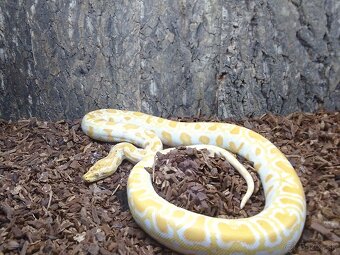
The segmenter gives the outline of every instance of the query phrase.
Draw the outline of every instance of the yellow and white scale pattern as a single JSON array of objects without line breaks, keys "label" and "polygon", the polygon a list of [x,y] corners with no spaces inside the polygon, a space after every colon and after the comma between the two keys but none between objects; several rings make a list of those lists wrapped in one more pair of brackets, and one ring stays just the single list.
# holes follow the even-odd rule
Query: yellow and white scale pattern
[{"label": "yellow and white scale pattern", "polygon": [[[111,142],[125,141],[114,146],[107,157],[98,161],[83,177],[87,181],[95,181],[113,173],[124,158],[137,163],[129,174],[127,191],[130,210],[136,222],[151,236],[169,248],[184,254],[284,254],[290,251],[300,238],[304,226],[306,215],[306,203],[302,185],[294,169],[284,155],[268,140],[254,131],[233,124],[221,123],[186,123],[173,121],[137,112],[108,109],[103,109],[91,112],[85,115],[82,121],[82,128],[85,133],[94,139]],[[226,219],[209,217],[179,208],[163,199],[154,191],[150,175],[144,168],[153,166],[155,153],[162,150],[162,143],[170,146],[204,144],[215,145],[207,148],[211,151],[217,151],[215,146],[221,147],[244,157],[248,160],[254,162],[254,167],[260,177],[265,194],[266,202],[264,210],[255,216],[241,219]],[[138,148],[129,143],[134,143],[142,148]]]}]

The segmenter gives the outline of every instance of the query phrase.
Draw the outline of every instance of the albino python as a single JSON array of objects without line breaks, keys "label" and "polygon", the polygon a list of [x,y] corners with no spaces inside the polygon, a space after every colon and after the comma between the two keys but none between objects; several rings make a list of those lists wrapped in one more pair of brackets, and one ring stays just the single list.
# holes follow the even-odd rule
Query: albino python
[{"label": "albino python", "polygon": [[[246,128],[231,124],[221,123],[186,123],[173,121],[137,112],[108,109],[104,109],[91,112],[85,115],[81,124],[84,132],[92,138],[103,141],[113,142],[124,141],[112,147],[107,157],[98,161],[83,177],[85,181],[91,182],[110,176],[125,158],[136,163],[129,176],[127,189],[129,206],[135,221],[152,237],[171,249],[186,254],[284,254],[290,251],[298,241],[303,229],[306,216],[306,204],[302,185],[295,171],[287,159],[274,145],[261,135]],[[252,217],[240,219],[226,219],[209,217],[179,208],[163,199],[154,191],[149,173],[144,168],[153,166],[156,152],[165,153],[172,149],[162,150],[162,143],[170,146],[187,145],[196,145],[197,149],[206,148],[212,153],[216,153],[225,157],[232,163],[247,181],[248,191],[242,200],[241,208],[253,191],[253,181],[248,172],[241,167],[236,159],[228,154],[223,148],[240,155],[253,162],[254,167],[261,179],[265,195],[266,201],[264,210]],[[130,143],[138,145],[139,149]]]}]

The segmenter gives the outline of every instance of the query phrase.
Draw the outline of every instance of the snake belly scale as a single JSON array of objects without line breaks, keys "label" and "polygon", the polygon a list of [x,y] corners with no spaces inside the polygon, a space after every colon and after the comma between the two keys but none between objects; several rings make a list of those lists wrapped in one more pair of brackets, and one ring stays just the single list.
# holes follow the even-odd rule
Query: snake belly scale
[{"label": "snake belly scale", "polygon": [[[196,123],[177,122],[137,112],[108,109],[101,109],[86,114],[82,121],[82,130],[93,139],[110,142],[122,142],[112,147],[107,157],[98,161],[83,177],[87,181],[91,182],[108,176],[113,173],[125,158],[136,163],[129,176],[127,188],[129,207],[134,219],[150,236],[171,249],[186,254],[285,254],[293,248],[301,235],[304,226],[306,215],[306,203],[302,185],[294,169],[284,155],[268,140],[254,131],[233,124],[200,122]],[[255,216],[239,219],[226,219],[209,217],[179,208],[163,199],[154,191],[149,173],[144,168],[153,166],[156,152],[165,153],[172,149],[162,150],[163,144],[171,146],[185,145],[199,148],[206,148],[210,151],[225,156],[223,148],[240,155],[254,163],[254,167],[260,177],[266,200],[264,210]],[[250,176],[245,173],[241,173],[246,180]],[[248,191],[251,182],[247,181]],[[242,207],[247,199],[245,195]],[[139,146],[135,147],[132,143]]]}]

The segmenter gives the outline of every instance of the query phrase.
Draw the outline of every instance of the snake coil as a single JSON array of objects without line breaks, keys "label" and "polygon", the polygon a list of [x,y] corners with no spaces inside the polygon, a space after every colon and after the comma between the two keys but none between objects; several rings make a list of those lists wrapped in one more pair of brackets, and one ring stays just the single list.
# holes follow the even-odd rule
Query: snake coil
[{"label": "snake coil", "polygon": [[[98,161],[83,177],[86,181],[92,182],[106,177],[115,172],[124,158],[136,163],[129,176],[127,190],[130,210],[136,222],[152,237],[171,249],[186,254],[285,254],[293,248],[301,236],[306,216],[306,203],[302,185],[294,169],[284,155],[270,142],[262,136],[246,128],[231,124],[223,123],[186,123],[173,121],[137,112],[108,109],[104,109],[91,112],[85,115],[82,121],[82,130],[93,139],[110,142],[122,142],[112,147],[107,157]],[[263,211],[252,217],[241,219],[225,219],[209,217],[179,208],[163,199],[154,191],[150,175],[144,168],[153,166],[155,154],[159,151],[165,153],[172,149],[162,150],[163,144],[174,146],[182,145],[195,147],[199,149],[206,148],[211,152],[219,154],[226,157],[228,161],[236,160],[225,149],[242,156],[248,160],[254,162],[254,167],[260,177],[266,200],[266,204]],[[232,163],[247,181],[248,190],[242,201],[241,207],[245,204],[252,192],[253,182],[248,172],[236,162]],[[135,147],[132,143],[140,147]]]}]

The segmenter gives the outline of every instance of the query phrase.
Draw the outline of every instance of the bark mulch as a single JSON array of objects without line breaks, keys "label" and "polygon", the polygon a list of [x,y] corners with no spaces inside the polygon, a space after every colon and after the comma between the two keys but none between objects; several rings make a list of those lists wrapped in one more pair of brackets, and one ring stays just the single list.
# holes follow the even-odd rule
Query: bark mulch
[{"label": "bark mulch", "polygon": [[[80,178],[95,161],[107,155],[111,145],[94,141],[83,134],[78,121],[45,122],[32,119],[13,122],[0,121],[0,254],[176,254],[160,245],[141,230],[133,220],[128,207],[126,193],[126,183],[132,164],[125,161],[113,176],[93,184],[86,184]],[[340,254],[340,149],[340,113],[319,112],[314,114],[304,113],[295,113],[285,117],[268,114],[255,118],[236,122],[260,133],[276,144],[292,163],[301,179],[306,193],[308,215],[304,232],[300,241],[291,254]],[[240,159],[251,173],[255,181],[255,192],[245,207],[240,211],[239,205],[246,188],[244,180],[225,160],[218,157],[210,157],[202,151],[179,149],[176,154],[159,155],[154,177],[154,185],[160,195],[175,204],[199,213],[216,217],[237,218],[254,215],[263,209],[264,199],[261,185],[249,162]]]}]

